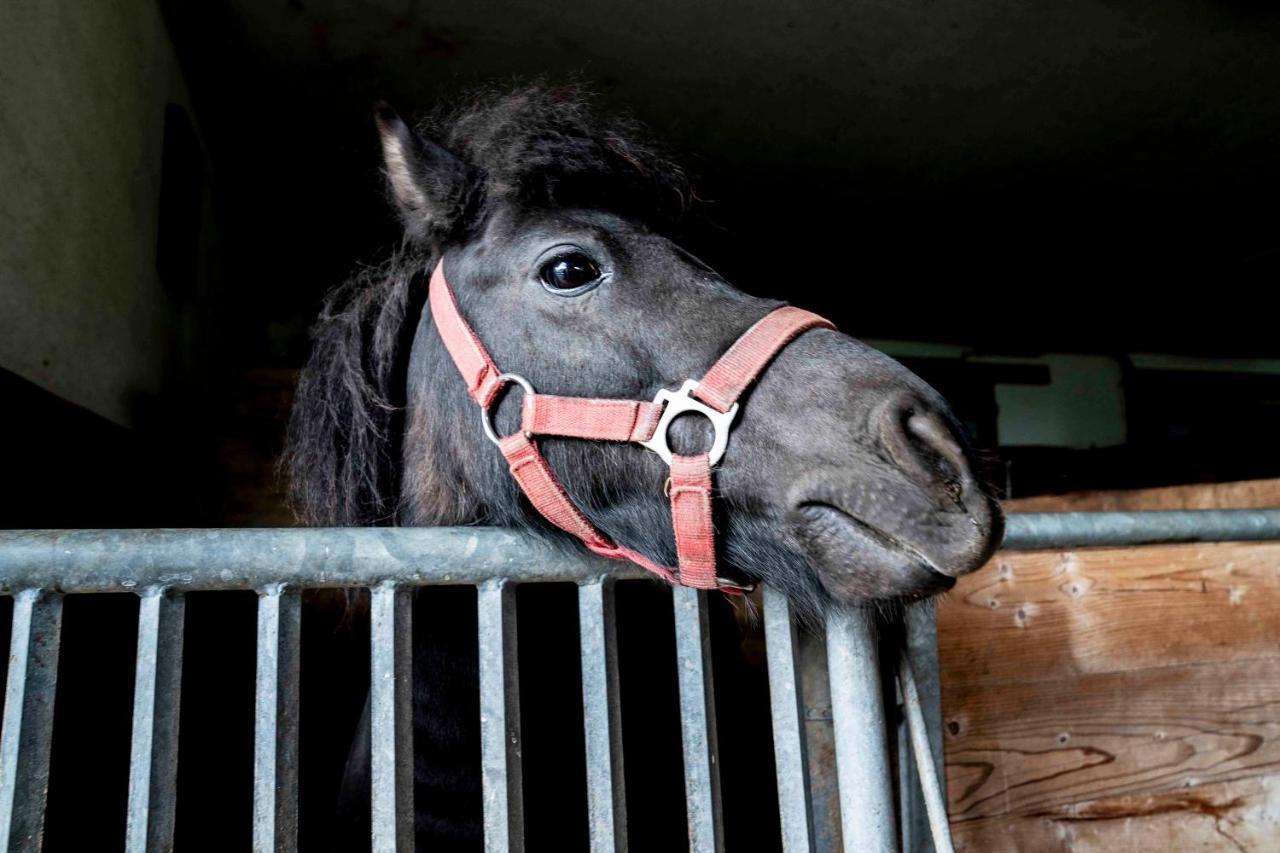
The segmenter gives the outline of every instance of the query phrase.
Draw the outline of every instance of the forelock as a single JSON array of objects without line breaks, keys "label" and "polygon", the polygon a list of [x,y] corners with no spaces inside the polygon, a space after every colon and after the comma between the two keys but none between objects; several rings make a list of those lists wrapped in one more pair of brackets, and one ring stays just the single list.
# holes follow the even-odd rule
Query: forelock
[{"label": "forelock", "polygon": [[440,140],[452,151],[482,172],[486,205],[510,201],[529,207],[588,207],[602,209],[642,221],[660,231],[677,227],[689,211],[693,195],[685,172],[668,157],[634,118],[598,110],[594,97],[578,85],[555,86],[539,83],[516,90],[484,90],[472,96],[462,107],[428,118],[420,129],[426,136]]}]

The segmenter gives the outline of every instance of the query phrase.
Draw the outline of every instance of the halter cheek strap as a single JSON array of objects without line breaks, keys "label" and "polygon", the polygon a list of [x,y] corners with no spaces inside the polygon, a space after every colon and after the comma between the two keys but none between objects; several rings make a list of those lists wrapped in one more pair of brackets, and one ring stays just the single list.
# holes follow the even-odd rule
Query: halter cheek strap
[{"label": "halter cheek strap", "polygon": [[[475,332],[462,316],[439,262],[432,273],[428,300],[436,328],[471,396],[480,407],[485,432],[500,449],[515,480],[534,508],[551,523],[580,540],[589,550],[607,558],[629,560],[674,584],[738,594],[751,589],[717,577],[715,532],[712,513],[713,468],[725,451],[741,395],[784,347],[809,328],[835,328],[830,322],[815,314],[789,306],[776,309],[752,326],[726,351],[701,380],[687,380],[679,391],[661,390],[653,402],[555,396],[536,393],[525,378],[500,372]],[[666,491],[670,499],[677,554],[677,567],[659,565],[632,549],[617,544],[592,525],[567,494],[534,442],[540,436],[637,443],[657,453],[671,466]],[[715,437],[710,451],[694,456],[673,455],[667,444],[667,428],[677,415],[692,411],[706,416],[713,425]],[[500,390],[510,382],[524,388],[520,431],[500,439],[493,430],[490,410]]]}]

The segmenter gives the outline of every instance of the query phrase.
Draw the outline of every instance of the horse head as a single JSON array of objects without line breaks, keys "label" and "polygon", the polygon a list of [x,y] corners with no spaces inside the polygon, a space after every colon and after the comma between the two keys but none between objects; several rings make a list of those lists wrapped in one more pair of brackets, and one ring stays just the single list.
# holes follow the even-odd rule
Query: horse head
[{"label": "horse head", "polygon": [[[301,382],[293,427],[293,483],[305,516],[317,523],[488,524],[525,527],[558,535],[531,509],[485,431],[423,299],[427,278],[439,263],[460,311],[497,364],[528,379],[540,394],[645,400],[703,374],[747,329],[782,304],[741,292],[676,242],[681,218],[691,196],[685,176],[624,120],[599,116],[572,90],[537,87],[480,99],[460,112],[412,129],[386,107],[377,116],[387,179],[406,239],[387,265],[364,271],[330,299],[317,331],[317,348]],[[987,559],[1003,531],[999,506],[975,476],[966,438],[943,398],[898,362],[838,331],[814,327],[786,345],[743,397],[726,453],[714,472],[719,555],[726,575],[773,584],[809,613],[830,605],[921,597],[946,588]],[[669,468],[657,455],[633,444],[546,437],[538,444],[566,492],[594,526],[621,545],[667,566],[676,558],[670,506],[663,492]],[[838,265],[821,264],[821,247],[759,247],[757,270],[782,295],[799,280],[842,286]],[[686,414],[672,422],[668,438],[674,453],[697,453],[711,441],[707,419]],[[520,393],[509,392],[494,405],[495,430],[508,435],[520,427]]]}]

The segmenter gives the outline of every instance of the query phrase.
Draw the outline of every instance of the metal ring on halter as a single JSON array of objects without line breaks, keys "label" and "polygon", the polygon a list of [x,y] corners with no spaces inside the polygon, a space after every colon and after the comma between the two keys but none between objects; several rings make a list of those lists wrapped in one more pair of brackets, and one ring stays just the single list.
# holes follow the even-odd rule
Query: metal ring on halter
[{"label": "metal ring on halter", "polygon": [[698,380],[686,380],[679,391],[660,390],[655,397],[654,404],[666,404],[652,437],[640,445],[659,455],[669,466],[672,462],[672,453],[668,445],[667,434],[671,422],[679,415],[688,412],[700,413],[711,422],[714,432],[712,444],[708,453],[711,465],[716,465],[722,457],[727,447],[730,429],[740,406],[736,402],[725,412],[719,412],[696,399],[693,394],[699,385]]},{"label": "metal ring on halter", "polygon": [[[503,373],[498,376],[499,390],[509,384],[514,383],[520,386],[527,395],[534,395],[535,391],[529,381],[519,375],[511,373]],[[489,409],[481,408],[481,416],[482,424],[486,437],[496,445],[500,445],[501,440],[492,424],[492,405]]]}]

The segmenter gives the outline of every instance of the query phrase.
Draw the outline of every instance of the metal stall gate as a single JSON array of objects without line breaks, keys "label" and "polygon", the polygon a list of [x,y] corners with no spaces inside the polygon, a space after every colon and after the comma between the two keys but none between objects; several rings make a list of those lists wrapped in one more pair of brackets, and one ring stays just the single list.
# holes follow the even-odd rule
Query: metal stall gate
[{"label": "metal stall gate", "polygon": [[[372,849],[382,851],[412,850],[412,773],[409,594],[417,585],[468,584],[478,587],[482,791],[486,850],[522,850],[521,749],[513,584],[556,581],[577,583],[590,845],[593,852],[627,849],[612,582],[645,575],[637,568],[556,551],[509,531],[467,528],[0,531],[0,591],[15,598],[0,750],[0,834],[12,851],[40,849],[48,781],[63,594],[134,591],[140,598],[125,849],[169,850],[173,836],[185,591],[254,589],[259,593],[254,748],[253,844],[255,851],[292,850],[297,840],[297,757],[301,589],[363,587],[371,591]],[[900,749],[900,788],[895,798],[875,626],[860,611],[835,615],[826,624],[825,641],[834,743],[839,836],[846,851],[950,850],[943,794],[936,661],[931,610],[909,610],[897,681],[911,751]],[[723,848],[706,596],[692,589],[672,589],[689,843],[694,852]],[[820,834],[807,763],[796,626],[784,597],[765,589],[764,620],[783,848],[788,851],[827,850],[833,833]],[[1023,549],[1164,542],[1280,538],[1280,510],[1024,515],[1010,518],[1005,547]]]}]

